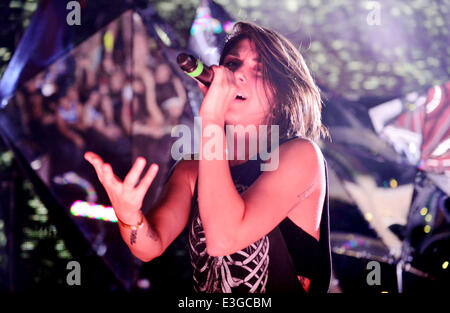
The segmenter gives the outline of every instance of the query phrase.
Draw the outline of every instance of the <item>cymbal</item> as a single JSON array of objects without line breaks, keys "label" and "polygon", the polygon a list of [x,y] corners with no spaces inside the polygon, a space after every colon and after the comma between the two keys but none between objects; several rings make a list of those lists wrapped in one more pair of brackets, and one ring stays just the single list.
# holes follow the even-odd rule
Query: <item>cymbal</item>
[{"label": "cymbal", "polygon": [[389,249],[380,239],[372,238],[358,234],[337,232],[333,232],[330,234],[331,248],[332,252],[341,255],[345,255],[361,259],[375,260],[376,261],[391,264],[396,263],[396,259],[390,254]]}]

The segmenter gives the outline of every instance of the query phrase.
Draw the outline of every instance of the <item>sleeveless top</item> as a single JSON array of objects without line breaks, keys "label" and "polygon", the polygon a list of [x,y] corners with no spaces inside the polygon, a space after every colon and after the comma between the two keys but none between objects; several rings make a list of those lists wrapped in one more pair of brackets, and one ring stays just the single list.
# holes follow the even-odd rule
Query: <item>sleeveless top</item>
[{"label": "sleeveless top", "polygon": [[[325,167],[326,187],[325,199],[322,210],[319,241],[305,232],[287,217],[267,235],[261,238],[246,248],[230,255],[215,257],[208,255],[206,251],[206,241],[198,210],[197,191],[198,180],[197,178],[191,205],[191,214],[188,226],[188,232],[189,252],[193,269],[194,292],[217,293],[295,293],[306,294],[296,275],[310,278],[309,294],[326,293],[329,287],[331,276],[331,260],[329,236],[329,206],[327,166],[324,158]],[[239,193],[244,192],[261,175],[260,165],[262,161],[258,156],[256,160],[251,160],[230,168],[234,183]],[[280,140],[280,144],[297,137],[284,140]]]}]

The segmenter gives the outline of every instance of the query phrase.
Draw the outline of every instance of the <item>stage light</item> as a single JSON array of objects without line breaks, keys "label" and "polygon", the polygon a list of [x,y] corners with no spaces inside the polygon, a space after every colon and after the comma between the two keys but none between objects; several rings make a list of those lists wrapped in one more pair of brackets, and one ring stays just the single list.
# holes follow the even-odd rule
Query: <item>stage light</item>
[{"label": "stage light", "polygon": [[296,12],[298,9],[298,2],[295,0],[289,0],[285,2],[286,9],[291,12]]},{"label": "stage light", "polygon": [[42,163],[41,160],[37,159],[33,161],[32,160],[31,165],[30,163],[32,169],[37,171],[38,170],[42,167]]},{"label": "stage light", "polygon": [[342,49],[344,46],[344,42],[340,40],[334,40],[331,44],[332,47],[337,50]]},{"label": "stage light", "polygon": [[34,249],[35,245],[35,243],[31,241],[26,241],[22,243],[21,248],[22,251],[29,251]]},{"label": "stage light", "polygon": [[4,167],[8,167],[11,166],[12,162],[14,156],[12,151],[10,150],[9,150],[0,154],[0,166]]},{"label": "stage light", "polygon": [[408,103],[410,104],[406,105],[406,108],[411,111],[415,111],[416,110],[416,106],[415,103]]},{"label": "stage light", "polygon": [[371,221],[373,218],[373,214],[369,212],[367,212],[366,214],[365,212],[365,216],[364,214],[366,220],[369,221]]},{"label": "stage light", "polygon": [[3,61],[5,61],[5,62],[10,60],[11,56],[11,53],[10,52],[6,52],[3,56],[2,59],[3,57]]},{"label": "stage light", "polygon": [[426,233],[430,233],[431,229],[430,225],[426,225],[424,228],[424,232]]},{"label": "stage light", "polygon": [[36,213],[40,215],[47,215],[48,213],[48,209],[44,206],[40,206],[36,208]]},{"label": "stage light", "polygon": [[432,218],[432,215],[431,214],[427,214],[425,217],[425,221],[427,222],[431,222]]},{"label": "stage light", "polygon": [[62,240],[58,240],[56,244],[55,245],[55,249],[58,251],[63,251],[65,248],[64,242]]},{"label": "stage light", "polygon": [[167,33],[157,25],[155,23],[154,27],[156,32],[158,36],[161,40],[166,46],[170,47],[172,43]]},{"label": "stage light", "polygon": [[347,68],[351,71],[357,71],[361,69],[362,69],[362,65],[361,62],[356,61],[352,61],[347,64]]},{"label": "stage light", "polygon": [[391,188],[395,188],[398,187],[398,183],[396,179],[392,178],[390,181],[390,186]]},{"label": "stage light", "polygon": [[82,201],[75,201],[72,205],[70,209],[71,214],[75,216],[81,217],[85,217],[93,219],[99,219],[104,221],[113,222],[117,222],[117,218],[114,211],[112,207],[107,207],[99,204]]},{"label": "stage light", "polygon": [[386,63],[381,62],[377,64],[377,70],[380,72],[389,72],[390,70],[390,65]]},{"label": "stage light", "polygon": [[54,84],[50,83],[44,83],[42,87],[41,91],[44,96],[48,97],[52,95],[56,92],[56,86]]},{"label": "stage light", "polygon": [[26,2],[23,7],[26,11],[32,12],[36,11],[38,3],[36,2]]},{"label": "stage light", "polygon": [[425,207],[424,207],[420,210],[420,214],[423,216],[424,216],[428,213],[428,209]]},{"label": "stage light", "polygon": [[19,1],[14,1],[14,0],[9,3],[9,8],[20,8],[22,7],[22,3]]},{"label": "stage light", "polygon": [[444,270],[448,268],[449,263],[450,262],[446,261],[442,264],[442,269],[444,269]]},{"label": "stage light", "polygon": [[111,31],[107,31],[104,36],[103,38],[104,42],[104,45],[107,52],[112,52],[114,48],[114,37]]},{"label": "stage light", "polygon": [[141,289],[149,289],[151,286],[151,284],[149,280],[145,278],[144,278],[137,280],[137,286]]},{"label": "stage light", "polygon": [[322,53],[321,53],[317,55],[316,60],[319,64],[324,64],[328,61],[327,60],[326,54]]},{"label": "stage light", "polygon": [[231,34],[234,24],[234,22],[230,21],[228,21],[224,23],[223,27],[224,31],[228,34]]}]

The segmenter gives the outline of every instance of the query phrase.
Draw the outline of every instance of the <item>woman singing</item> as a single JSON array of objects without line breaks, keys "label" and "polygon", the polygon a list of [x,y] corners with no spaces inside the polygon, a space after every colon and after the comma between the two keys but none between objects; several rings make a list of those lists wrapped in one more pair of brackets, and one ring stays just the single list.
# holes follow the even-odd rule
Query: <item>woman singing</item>
[{"label": "woman singing", "polygon": [[[103,162],[99,156],[89,152],[84,156],[94,167],[100,180],[107,192],[119,221],[122,237],[134,255],[144,261],[149,261],[161,255],[187,225],[189,232],[189,249],[193,271],[194,290],[198,292],[219,293],[231,292],[252,293],[287,292],[312,293],[327,292],[331,274],[329,240],[327,172],[325,159],[315,141],[328,132],[321,122],[321,101],[319,92],[301,55],[288,40],[276,32],[248,23],[235,23],[234,31],[224,46],[219,66],[213,66],[214,78],[209,88],[203,87],[204,97],[199,114],[202,124],[201,152],[208,150],[209,133],[203,130],[212,125],[218,126],[223,139],[228,126],[256,126],[257,134],[234,135],[233,141],[245,142],[245,154],[238,157],[238,148],[230,157],[225,138],[220,143],[223,157],[178,161],[172,170],[159,200],[145,217],[141,211],[142,201],[158,170],[157,164],[152,164],[142,179],[138,182],[146,162],[139,156],[122,183],[115,175],[110,165]],[[250,153],[249,144],[256,141],[260,152],[259,125],[279,125],[279,145],[271,145],[269,158],[264,161],[258,156]],[[261,171],[261,163],[270,162],[274,157],[278,160],[276,170]]]}]

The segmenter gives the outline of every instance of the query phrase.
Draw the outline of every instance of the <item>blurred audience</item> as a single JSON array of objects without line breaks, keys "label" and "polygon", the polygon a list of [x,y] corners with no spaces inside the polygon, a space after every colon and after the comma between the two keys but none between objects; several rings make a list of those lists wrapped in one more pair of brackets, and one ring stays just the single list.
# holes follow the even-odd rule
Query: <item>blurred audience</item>
[{"label": "blurred audience", "polygon": [[45,140],[47,148],[41,149],[41,153],[48,154],[50,161],[50,177],[72,170],[85,170],[82,157],[84,151],[89,150],[99,153],[119,171],[126,173],[133,158],[139,155],[144,156],[148,162],[159,163],[162,174],[170,158],[170,146],[174,139],[170,136],[172,128],[178,124],[187,100],[185,89],[160,52],[157,43],[147,35],[145,27],[138,17],[129,12],[119,20],[109,24],[104,30],[95,34],[66,56],[60,59],[30,81],[17,93],[16,101],[22,113],[22,122],[29,138],[38,146],[43,145],[40,141]]},{"label": "blurred audience", "polygon": [[83,107],[79,101],[79,95],[76,86],[70,86],[65,94],[60,98],[56,113],[56,122],[59,132],[68,139],[72,141],[79,149],[84,149],[86,144],[80,132],[83,132],[83,124],[82,117]]}]

